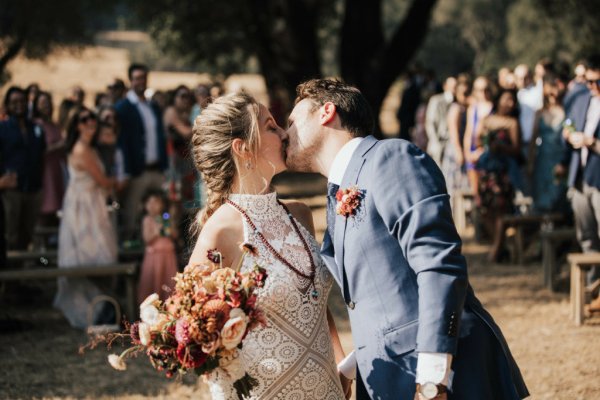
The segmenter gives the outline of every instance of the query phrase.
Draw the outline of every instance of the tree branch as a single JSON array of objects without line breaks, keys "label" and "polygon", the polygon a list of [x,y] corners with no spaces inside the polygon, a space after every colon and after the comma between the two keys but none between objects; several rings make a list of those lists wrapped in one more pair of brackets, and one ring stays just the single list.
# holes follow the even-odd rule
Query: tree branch
[{"label": "tree branch", "polygon": [[22,36],[18,36],[16,40],[9,46],[7,50],[0,58],[0,76],[3,73],[9,61],[16,57],[23,47],[24,43],[24,40]]}]

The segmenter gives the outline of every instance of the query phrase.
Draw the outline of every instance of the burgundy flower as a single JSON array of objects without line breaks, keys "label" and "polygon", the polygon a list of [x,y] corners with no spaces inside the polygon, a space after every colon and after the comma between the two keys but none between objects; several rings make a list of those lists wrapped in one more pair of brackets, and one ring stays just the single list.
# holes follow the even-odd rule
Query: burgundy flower
[{"label": "burgundy flower", "polygon": [[216,264],[219,264],[222,260],[222,254],[215,248],[216,249],[211,249],[207,251],[207,259],[212,262]]}]

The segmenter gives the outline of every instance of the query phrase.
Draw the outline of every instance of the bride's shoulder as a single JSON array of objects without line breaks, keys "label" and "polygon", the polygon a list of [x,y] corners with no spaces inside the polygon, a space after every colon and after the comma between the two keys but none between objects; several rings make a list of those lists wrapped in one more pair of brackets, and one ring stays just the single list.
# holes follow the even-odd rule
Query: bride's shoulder
[{"label": "bride's shoulder", "polygon": [[206,255],[209,250],[217,249],[223,254],[224,262],[228,264],[227,260],[231,261],[238,257],[239,249],[239,245],[243,240],[243,225],[238,213],[229,207],[221,206],[204,224],[198,236],[197,241],[190,259],[190,263],[201,263],[206,261]]},{"label": "bride's shoulder", "polygon": [[297,221],[301,224],[314,236],[315,231],[312,211],[308,205],[302,202],[298,201],[285,201],[284,203],[288,208],[291,213]]}]

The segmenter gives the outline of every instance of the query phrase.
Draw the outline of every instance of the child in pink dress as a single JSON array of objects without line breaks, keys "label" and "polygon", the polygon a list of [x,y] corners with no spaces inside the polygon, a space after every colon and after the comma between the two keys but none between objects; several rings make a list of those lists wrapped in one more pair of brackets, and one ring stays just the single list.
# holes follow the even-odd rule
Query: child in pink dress
[{"label": "child in pink dress", "polygon": [[167,201],[163,192],[159,190],[153,190],[148,192],[144,199],[145,215],[142,222],[142,232],[145,245],[145,251],[138,288],[138,302],[140,303],[148,296],[153,293],[157,293],[164,301],[169,295],[171,290],[174,286],[173,278],[178,271],[177,266],[177,260],[174,241],[178,235],[168,213]]}]

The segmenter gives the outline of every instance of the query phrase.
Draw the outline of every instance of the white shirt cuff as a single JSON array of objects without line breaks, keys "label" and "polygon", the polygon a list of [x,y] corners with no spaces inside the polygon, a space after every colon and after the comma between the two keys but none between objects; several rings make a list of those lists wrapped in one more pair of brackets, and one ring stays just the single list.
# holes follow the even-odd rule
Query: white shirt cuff
[{"label": "white shirt cuff", "polygon": [[337,366],[339,372],[343,375],[348,379],[352,380],[356,379],[356,364],[357,366],[356,360],[355,351],[353,351],[345,357]]},{"label": "white shirt cuff", "polygon": [[449,382],[449,378],[451,370],[450,368],[452,361],[452,355],[445,353],[438,353],[420,352],[418,355],[416,377],[416,383],[422,384],[427,382],[431,382],[437,384],[441,383],[447,387],[450,387]]}]

